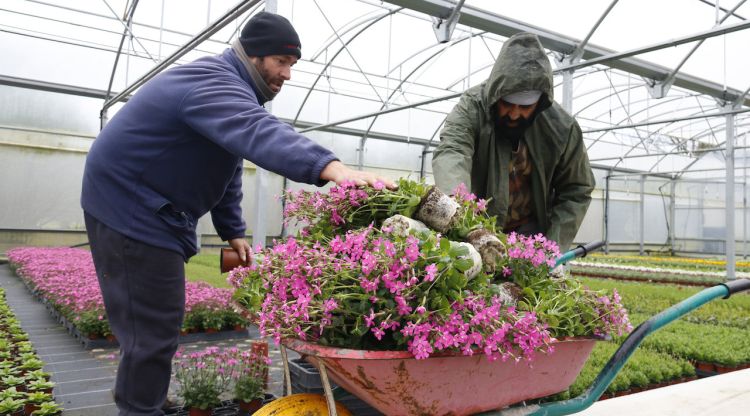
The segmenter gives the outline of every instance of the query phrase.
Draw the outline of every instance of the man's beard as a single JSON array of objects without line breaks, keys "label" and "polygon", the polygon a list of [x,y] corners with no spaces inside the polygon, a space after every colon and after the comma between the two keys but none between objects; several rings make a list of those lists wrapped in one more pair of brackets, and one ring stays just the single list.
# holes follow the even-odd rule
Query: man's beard
[{"label": "man's beard", "polygon": [[501,137],[510,139],[516,142],[524,136],[525,131],[529,128],[532,123],[534,118],[533,115],[528,119],[520,117],[515,121],[516,125],[513,127],[509,126],[511,119],[507,115],[499,117],[498,122],[498,130]]}]

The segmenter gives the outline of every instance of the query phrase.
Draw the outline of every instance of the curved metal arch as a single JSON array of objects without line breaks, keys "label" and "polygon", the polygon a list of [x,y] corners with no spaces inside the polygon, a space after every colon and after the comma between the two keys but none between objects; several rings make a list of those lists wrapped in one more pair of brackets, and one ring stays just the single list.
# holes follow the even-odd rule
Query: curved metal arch
[{"label": "curved metal arch", "polygon": [[[591,90],[585,93],[577,95],[574,99],[584,97],[587,95],[599,92],[605,90],[613,90],[619,92],[624,92],[629,90],[639,88],[643,85],[617,85],[613,87],[615,88],[605,87],[599,88]],[[579,110],[573,114],[573,117],[578,117],[582,112],[606,99],[610,99],[613,94],[609,94],[593,101]],[[626,87],[620,90],[617,89],[622,87]],[[597,117],[602,114],[594,116]]]},{"label": "curved metal arch", "polygon": [[[675,175],[675,178],[679,178],[683,176],[687,172],[689,168],[699,161],[705,156],[712,152],[706,152],[706,153],[698,158],[691,162],[683,168],[681,172]],[[750,127],[750,120],[748,120],[748,123],[746,123],[739,125],[735,125],[735,127],[743,127],[747,126]],[[725,128],[721,128],[717,130],[720,132],[725,130]],[[724,143],[726,142],[721,142]]]},{"label": "curved metal arch", "polygon": [[[660,162],[666,158],[670,154],[660,155],[654,155],[659,157],[652,166],[646,172],[652,172]],[[660,128],[649,134],[647,138],[654,134],[656,134],[660,131],[672,125],[676,125],[680,121],[666,123]],[[675,143],[674,147],[677,147],[686,143],[690,141],[694,141],[696,136],[692,136],[681,141],[677,143]],[[700,108],[700,111],[696,112],[690,115],[695,115],[706,112],[701,106],[695,106],[689,108]]]},{"label": "curved metal arch", "polygon": [[473,71],[468,74],[461,77],[452,82],[449,83],[446,87],[446,89],[450,91],[454,87],[458,84],[462,82],[471,76],[476,74],[486,69],[486,68],[494,66],[494,62],[485,65]]},{"label": "curved metal arch", "polygon": [[[665,128],[671,125],[678,123],[678,121],[671,122],[667,122],[661,127],[651,132],[645,137],[641,138],[641,142],[645,141]],[[633,145],[630,150],[629,150],[621,157],[619,161],[612,166],[616,167],[622,162],[627,159],[630,154],[635,148]],[[701,108],[701,111],[690,115],[698,114],[704,112]],[[666,157],[666,155],[661,157],[656,163]],[[663,113],[655,115],[657,117],[661,115],[667,113]],[[647,171],[649,172],[652,171],[653,167]],[[680,144],[681,143],[676,143],[675,147]],[[652,106],[648,108],[653,108]]]},{"label": "curved metal arch", "polygon": [[[414,58],[429,50],[438,47],[439,49],[442,45],[443,47],[447,44],[438,43],[434,43],[436,44],[431,44],[419,50],[405,58],[400,62],[386,72],[386,77],[404,65],[409,61]],[[481,31],[476,33],[469,33],[472,37],[478,35],[486,35],[489,33],[486,31]],[[464,40],[468,37],[466,36],[458,39]],[[449,46],[457,42],[456,41],[449,43]],[[445,48],[442,48],[441,51]]]},{"label": "curved metal arch", "polygon": [[[479,68],[463,76],[452,82],[447,85],[446,89],[450,90],[454,87],[459,83],[485,69],[494,66],[496,59],[493,55],[493,60],[487,64],[482,66]],[[588,75],[590,73],[582,73],[581,76]],[[552,86],[555,87],[559,86],[559,84]],[[482,41],[486,38],[482,37]],[[547,55],[551,55],[548,52]]]},{"label": "curved metal arch", "polygon": [[[699,140],[700,138],[707,137],[713,135],[715,136],[717,132],[718,133],[724,131],[724,126],[723,128],[724,123],[719,122],[716,126],[710,126],[698,133],[691,137],[691,140]],[[717,139],[716,142],[716,146],[720,146],[722,142]]]},{"label": "curved metal arch", "polygon": [[[346,23],[333,33],[311,57],[309,61],[314,61],[344,35],[345,35],[352,31],[361,25],[373,20],[391,15],[403,9],[402,7],[397,9],[385,9],[390,11],[383,14],[384,9],[376,10],[366,13]],[[358,36],[361,33],[357,33],[354,37]]]},{"label": "curved metal arch", "polygon": [[[307,93],[302,101],[298,110],[293,120],[293,124],[297,122],[306,103],[318,82],[325,72],[331,65],[338,55],[345,50],[347,45],[357,38],[361,34],[372,26],[386,17],[395,13],[402,9],[393,9],[379,16],[374,16],[371,21],[362,28],[344,43],[328,61],[321,70],[315,80],[310,86]],[[361,24],[367,23],[366,19]]]},{"label": "curved metal arch", "polygon": [[[586,148],[588,150],[601,140],[602,137],[606,136],[609,131],[605,131],[590,143]],[[654,107],[647,107],[643,109],[637,111],[631,114],[629,112],[627,118],[622,120],[615,124],[620,124],[628,118],[632,117],[633,115],[637,115]],[[668,100],[670,101],[663,101],[656,105],[661,105],[669,103],[676,100],[682,99],[684,97],[677,97]],[[648,100],[644,99],[642,100],[637,100],[636,103],[638,103]]]},{"label": "curved metal arch", "polygon": [[[393,90],[380,110],[385,109],[390,101],[398,91],[403,84],[423,66],[437,56],[441,55],[451,47],[466,40],[485,34],[487,32],[481,31],[483,32],[473,33],[446,44],[441,48],[424,60],[418,65],[408,74],[400,82]],[[364,148],[368,135],[378,118],[378,116],[375,116],[366,130],[363,136],[360,140],[360,157],[359,166],[363,166],[363,158]]]}]

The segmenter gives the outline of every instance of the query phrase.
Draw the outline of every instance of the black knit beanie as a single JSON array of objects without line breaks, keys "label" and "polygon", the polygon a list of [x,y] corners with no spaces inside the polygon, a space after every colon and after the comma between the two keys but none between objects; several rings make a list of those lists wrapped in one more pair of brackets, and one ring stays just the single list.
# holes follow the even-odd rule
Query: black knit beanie
[{"label": "black knit beanie", "polygon": [[294,28],[288,20],[282,16],[266,12],[259,12],[250,19],[244,27],[242,31],[239,39],[247,55],[260,57],[272,55],[293,55],[300,59],[301,57],[301,44],[297,33]]}]

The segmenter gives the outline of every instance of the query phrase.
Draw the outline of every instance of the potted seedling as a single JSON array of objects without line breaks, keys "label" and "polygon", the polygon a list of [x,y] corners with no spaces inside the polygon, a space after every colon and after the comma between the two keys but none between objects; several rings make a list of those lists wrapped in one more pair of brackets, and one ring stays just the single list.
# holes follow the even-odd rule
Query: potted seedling
[{"label": "potted seedling", "polygon": [[44,364],[44,362],[37,358],[30,358],[26,360],[18,367],[23,371],[24,371],[28,372],[38,370],[43,368]]},{"label": "potted seedling", "polygon": [[31,392],[42,392],[52,394],[52,391],[56,383],[48,381],[44,379],[36,379],[31,381],[30,381],[28,385],[27,390]]},{"label": "potted seedling", "polygon": [[33,346],[30,341],[25,340],[27,341],[21,341],[16,343],[15,346],[18,353],[21,354],[29,352],[34,352],[34,350]]},{"label": "potted seedling", "polygon": [[24,410],[26,415],[32,415],[36,411],[40,409],[42,404],[46,402],[52,401],[52,395],[48,393],[40,392],[27,392],[26,402],[24,406]]},{"label": "potted seedling", "polygon": [[24,413],[24,400],[18,399],[8,398],[0,401],[0,415],[18,416],[22,416]]},{"label": "potted seedling", "polygon": [[51,376],[51,374],[42,370],[43,369],[37,369],[39,370],[30,371],[26,376],[36,380],[42,380],[49,381]]},{"label": "potted seedling", "polygon": [[59,405],[53,401],[48,401],[40,404],[38,409],[31,413],[32,416],[45,416],[60,415],[64,409]]},{"label": "potted seedling", "polygon": [[18,391],[24,391],[26,382],[26,377],[20,377],[11,375],[5,377],[1,379],[2,384],[7,388],[15,387]]},{"label": "potted seedling", "polygon": [[265,397],[265,387],[268,368],[267,358],[253,351],[241,353],[240,365],[234,388],[234,393],[235,399],[239,405],[240,415],[251,415],[260,408]]}]

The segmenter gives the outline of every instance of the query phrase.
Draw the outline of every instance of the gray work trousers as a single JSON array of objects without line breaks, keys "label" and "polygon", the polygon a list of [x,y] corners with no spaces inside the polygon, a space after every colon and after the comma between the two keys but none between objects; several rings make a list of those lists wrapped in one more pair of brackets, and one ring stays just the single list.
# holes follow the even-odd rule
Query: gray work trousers
[{"label": "gray work trousers", "polygon": [[120,359],[114,392],[115,401],[121,415],[164,415],[162,407],[166,399],[171,376],[171,361],[177,349],[179,333],[184,315],[185,293],[184,260],[180,254],[136,241],[111,229],[85,212],[85,221],[94,263],[112,332],[120,343]]}]

